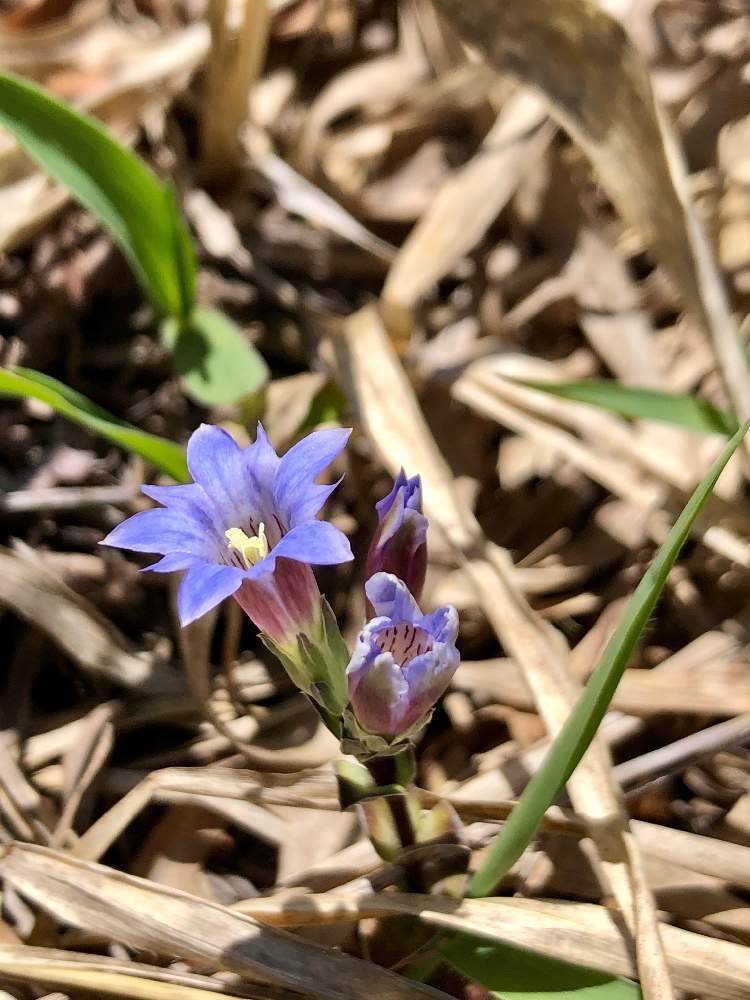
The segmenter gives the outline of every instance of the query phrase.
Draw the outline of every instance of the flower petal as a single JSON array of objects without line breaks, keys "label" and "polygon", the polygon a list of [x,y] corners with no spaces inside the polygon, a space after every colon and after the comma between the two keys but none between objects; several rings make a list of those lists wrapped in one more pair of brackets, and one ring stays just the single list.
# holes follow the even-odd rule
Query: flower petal
[{"label": "flower petal", "polygon": [[216,606],[224,599],[232,594],[242,585],[244,573],[235,567],[219,566],[201,562],[193,565],[185,575],[180,585],[177,602],[179,616],[182,625],[186,626]]},{"label": "flower petal", "polygon": [[379,529],[377,533],[378,545],[382,546],[389,542],[401,528],[405,520],[413,521],[413,528],[421,543],[426,538],[427,520],[422,513],[422,503],[421,480],[418,475],[407,480],[403,467],[395,479],[392,491],[375,505],[379,520]]},{"label": "flower petal", "polygon": [[253,519],[256,526],[263,522],[269,543],[273,547],[289,526],[276,508],[273,496],[273,488],[276,472],[279,466],[280,460],[269,439],[262,424],[258,422],[255,442],[243,450],[242,454],[244,473],[248,496],[252,497]]},{"label": "flower petal", "polygon": [[162,558],[150,566],[142,568],[141,572],[149,572],[166,573],[188,569],[196,562],[196,557],[191,554],[181,553],[171,553],[162,557]]},{"label": "flower petal", "polygon": [[431,634],[438,643],[454,643],[458,634],[459,624],[459,618],[457,610],[451,605],[446,605],[423,617],[421,627]]},{"label": "flower petal", "polygon": [[[359,684],[363,680],[375,659],[381,651],[372,638],[371,621],[359,635],[355,644],[346,672],[350,696],[354,694]],[[377,619],[387,626],[388,619]]]},{"label": "flower petal", "polygon": [[190,473],[195,481],[211,500],[219,522],[217,527],[221,534],[229,527],[254,528],[261,519],[259,515],[259,497],[248,471],[246,451],[240,448],[232,436],[219,427],[203,424],[191,435],[187,448],[187,460]]},{"label": "flower petal", "polygon": [[437,701],[445,692],[460,663],[460,657],[456,647],[451,644],[436,643],[430,651],[411,660],[402,670],[409,692],[404,705],[404,714],[401,720],[402,729],[407,729],[420,719]]},{"label": "flower petal", "polygon": [[270,488],[281,461],[272,445],[262,424],[258,422],[255,442],[245,449],[243,455],[246,467],[259,493],[267,489],[269,498],[272,492]]},{"label": "flower petal", "polygon": [[[304,634],[311,637],[319,629],[321,608],[321,596],[312,570],[309,565],[289,559],[280,559],[272,572],[265,571],[257,572],[260,563],[244,574],[245,580],[235,595],[236,600],[258,628],[277,642],[297,648],[297,635]],[[272,560],[264,560],[268,565]]]},{"label": "flower petal", "polygon": [[390,653],[383,653],[373,644],[358,642],[347,672],[349,694],[357,720],[369,732],[385,735],[397,735],[401,729],[401,718],[404,714],[401,702],[408,697],[408,686],[400,669]]},{"label": "flower petal", "polygon": [[168,554],[174,552],[187,553],[212,560],[215,553],[215,546],[211,535],[191,517],[186,514],[161,508],[137,513],[120,524],[103,539],[100,544],[128,549],[132,551]]},{"label": "flower petal", "polygon": [[216,515],[214,506],[202,487],[197,484],[182,484],[178,485],[161,487],[152,485],[143,485],[140,492],[166,507],[169,511],[184,515],[192,519],[206,531],[216,536],[217,540],[223,544],[224,539],[219,536],[216,521]]},{"label": "flower petal", "polygon": [[212,510],[210,501],[202,487],[194,483],[167,486],[147,485],[141,486],[141,492],[166,508],[188,511],[200,511],[210,515]]},{"label": "flower petal", "polygon": [[[334,565],[352,560],[353,556],[349,541],[343,533],[328,522],[315,520],[295,527],[280,540],[263,563],[275,562],[276,557],[283,557],[312,565]],[[260,562],[254,569],[260,567]]]},{"label": "flower petal", "polygon": [[396,623],[403,622],[419,622],[423,616],[413,597],[404,583],[398,578],[392,574],[380,572],[374,575],[366,582],[365,587],[366,594],[374,610],[376,616],[384,616],[391,619]]},{"label": "flower petal", "polygon": [[274,482],[274,501],[287,525],[291,527],[313,519],[337,485],[315,485],[315,479],[336,457],[343,449],[351,433],[351,429],[332,429],[312,433],[297,443],[281,458]]},{"label": "flower petal", "polygon": [[391,508],[400,489],[407,485],[407,478],[403,466],[395,479],[391,491],[383,498],[375,503],[375,507],[379,520],[382,520]]}]

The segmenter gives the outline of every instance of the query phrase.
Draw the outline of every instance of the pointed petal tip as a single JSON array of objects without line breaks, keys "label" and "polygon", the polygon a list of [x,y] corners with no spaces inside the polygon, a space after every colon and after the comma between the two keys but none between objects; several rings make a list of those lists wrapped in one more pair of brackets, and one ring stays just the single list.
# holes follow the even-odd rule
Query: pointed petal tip
[{"label": "pointed petal tip", "polygon": [[317,485],[316,480],[319,474],[335,460],[344,448],[351,433],[352,428],[330,428],[312,432],[300,440],[282,456],[274,481],[273,494],[275,503],[284,519],[292,527],[313,519],[327,498],[335,487]]},{"label": "pointed petal tip", "polygon": [[256,426],[256,440],[261,439],[269,442],[269,437],[267,432],[262,422],[258,419]]}]

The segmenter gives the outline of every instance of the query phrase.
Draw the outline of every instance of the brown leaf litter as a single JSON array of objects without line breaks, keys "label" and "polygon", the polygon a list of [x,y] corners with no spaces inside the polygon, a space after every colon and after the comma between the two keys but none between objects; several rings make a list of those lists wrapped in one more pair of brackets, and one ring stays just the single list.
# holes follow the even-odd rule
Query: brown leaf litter
[{"label": "brown leaf litter", "polygon": [[[0,62],[98,115],[178,186],[199,247],[201,295],[230,313],[267,358],[274,378],[256,413],[204,412],[185,400],[138,289],[105,235],[4,136],[0,145],[0,358],[57,376],[122,418],[181,442],[204,418],[243,434],[259,415],[280,448],[322,422],[355,424],[328,515],[351,537],[356,563],[321,573],[321,582],[350,640],[364,617],[360,569],[378,499],[400,467],[421,474],[432,533],[426,603],[453,602],[461,612],[463,665],[421,745],[420,784],[425,806],[448,799],[465,823],[464,841],[476,865],[563,722],[655,549],[722,445],[718,437],[621,417],[525,388],[518,381],[614,378],[625,385],[691,393],[744,416],[750,413],[750,373],[744,351],[749,300],[748,14],[737,0],[698,5],[682,0],[595,0],[356,3],[345,0],[185,0],[181,3],[20,0],[0,15]],[[440,973],[425,987],[382,965],[376,930],[419,921],[432,935],[457,929],[639,980],[647,1000],[676,994],[744,1000],[750,978],[749,536],[746,457],[735,460],[701,519],[618,691],[597,742],[494,900],[458,901],[400,893],[401,868],[380,862],[352,814],[339,814],[331,765],[338,748],[232,605],[183,632],[176,626],[171,585],[96,544],[116,521],[144,504],[137,488],[150,471],[35,403],[14,402],[0,410],[0,481],[4,527],[0,587],[6,657],[0,702],[0,984],[6,995],[176,997],[466,996],[473,986]]]}]

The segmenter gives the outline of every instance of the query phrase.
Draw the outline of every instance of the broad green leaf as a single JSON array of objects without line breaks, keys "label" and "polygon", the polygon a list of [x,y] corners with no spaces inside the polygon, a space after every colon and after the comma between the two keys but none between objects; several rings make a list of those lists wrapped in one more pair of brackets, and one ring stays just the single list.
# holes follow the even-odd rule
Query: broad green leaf
[{"label": "broad green leaf", "polygon": [[106,226],[127,256],[149,294],[156,309],[164,315],[185,318],[194,306],[196,265],[190,238],[170,185],[163,185],[139,158],[116,141],[95,119],[74,110],[42,89],[12,74],[0,73],[0,124],[10,131],[29,155]]},{"label": "broad green leaf", "polygon": [[184,449],[175,443],[143,431],[112,416],[84,396],[52,378],[39,372],[22,368],[16,368],[12,370],[0,369],[0,395],[22,398],[34,398],[47,404],[57,413],[86,428],[101,435],[126,450],[141,456],[179,482],[188,481],[188,474]]},{"label": "broad green leaf", "polygon": [[445,959],[467,977],[482,984],[495,996],[504,1000],[641,1000],[642,992],[636,983],[609,973],[570,964],[512,946],[484,940],[475,936],[457,935],[441,950]]},{"label": "broad green leaf", "polygon": [[588,380],[565,382],[549,382],[518,379],[520,384],[561,398],[593,405],[631,419],[644,419],[673,424],[704,433],[734,434],[737,430],[737,422],[730,413],[717,409],[707,402],[694,396],[625,386],[610,380]]},{"label": "broad green leaf", "polygon": [[163,328],[164,339],[172,351],[176,368],[181,373],[186,390],[201,404],[207,406],[236,404],[259,392],[264,386],[268,377],[268,369],[261,355],[243,336],[235,324],[225,315],[215,310],[197,307],[183,327],[173,321],[166,321]]},{"label": "broad green leaf", "polygon": [[627,663],[660,596],[670,572],[700,512],[711,493],[722,471],[750,427],[749,421],[737,431],[691,497],[632,596],[622,619],[609,642],[599,663],[562,729],[549,750],[541,767],[532,778],[499,834],[489,855],[470,882],[469,895],[476,898],[490,895],[534,837],[546,811],[555,801],[589,746],[610,704]]}]

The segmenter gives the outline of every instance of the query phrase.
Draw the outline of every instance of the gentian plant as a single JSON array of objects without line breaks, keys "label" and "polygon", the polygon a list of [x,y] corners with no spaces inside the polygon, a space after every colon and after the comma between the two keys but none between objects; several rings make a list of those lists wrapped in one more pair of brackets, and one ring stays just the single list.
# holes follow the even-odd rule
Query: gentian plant
[{"label": "gentian plant", "polygon": [[[340,429],[314,431],[279,458],[260,423],[254,443],[244,449],[223,429],[202,424],[189,438],[186,461],[193,483],[171,486],[143,486],[143,493],[160,505],[130,517],[105,537],[103,544],[161,556],[149,572],[183,572],[177,603],[182,626],[189,625],[231,595],[257,627],[266,646],[278,657],[294,684],[312,700],[326,725],[359,762],[341,761],[338,770],[342,806],[360,805],[374,843],[384,857],[394,859],[426,837],[455,839],[456,818],[444,808],[424,814],[410,787],[414,777],[413,740],[419,735],[459,665],[457,611],[449,605],[424,615],[419,607],[427,560],[427,520],[421,510],[421,482],[400,472],[390,493],[376,505],[378,524],[367,557],[366,599],[370,620],[363,626],[350,656],[331,609],[319,591],[312,566],[340,564],[353,558],[349,542],[340,530],[317,515],[338,484],[320,485],[316,480],[342,451],[351,431]],[[411,883],[425,887],[425,875],[414,867]]]}]

